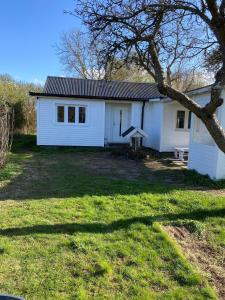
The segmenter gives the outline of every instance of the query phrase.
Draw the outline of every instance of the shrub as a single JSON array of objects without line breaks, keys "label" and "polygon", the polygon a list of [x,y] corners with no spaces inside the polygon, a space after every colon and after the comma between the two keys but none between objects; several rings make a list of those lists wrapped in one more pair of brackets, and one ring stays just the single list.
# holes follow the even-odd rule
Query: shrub
[{"label": "shrub", "polygon": [[7,154],[11,146],[11,144],[12,138],[11,140],[12,126],[13,118],[12,113],[12,109],[10,106],[3,102],[1,102],[0,105],[0,167],[5,163],[7,156]]},{"label": "shrub", "polygon": [[112,149],[112,155],[117,156],[123,156],[127,158],[135,160],[139,160],[147,158],[148,156],[152,156],[152,154],[150,150],[149,149],[141,148],[137,150],[136,151],[128,146],[122,146],[124,147],[119,147]]},{"label": "shrub", "polygon": [[29,83],[24,83],[16,81],[9,75],[0,75],[0,101],[9,104],[14,110],[14,125],[15,123],[14,129],[16,133],[34,133],[36,125],[35,110],[35,99],[29,95],[29,91],[40,91],[42,87]]}]

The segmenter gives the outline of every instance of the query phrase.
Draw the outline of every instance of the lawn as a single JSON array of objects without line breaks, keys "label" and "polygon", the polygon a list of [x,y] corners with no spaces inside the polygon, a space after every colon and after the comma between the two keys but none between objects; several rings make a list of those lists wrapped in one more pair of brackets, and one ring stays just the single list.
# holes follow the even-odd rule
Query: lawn
[{"label": "lawn", "polygon": [[199,182],[210,182],[203,186],[184,183],[191,181],[192,173],[163,166],[159,170],[151,169],[155,162],[137,162],[111,156],[110,152],[93,149],[39,149],[33,145],[33,139],[17,139],[8,163],[0,172],[0,292],[20,295],[28,299],[176,299],[218,299],[218,292],[214,285],[200,269],[186,257],[181,248],[168,232],[165,227],[176,226],[189,229],[196,239],[204,240],[214,252],[218,260],[224,263],[225,236],[225,195],[215,192],[211,181],[203,178]]}]

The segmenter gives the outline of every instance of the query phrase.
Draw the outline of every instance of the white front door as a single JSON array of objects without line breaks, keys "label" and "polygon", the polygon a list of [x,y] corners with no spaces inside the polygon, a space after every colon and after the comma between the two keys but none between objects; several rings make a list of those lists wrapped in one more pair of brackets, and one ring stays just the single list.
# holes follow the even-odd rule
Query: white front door
[{"label": "white front door", "polygon": [[130,126],[130,105],[128,104],[116,104],[112,106],[112,142],[117,143],[125,143],[129,142],[127,139],[127,138],[122,137],[122,133],[127,130]]}]

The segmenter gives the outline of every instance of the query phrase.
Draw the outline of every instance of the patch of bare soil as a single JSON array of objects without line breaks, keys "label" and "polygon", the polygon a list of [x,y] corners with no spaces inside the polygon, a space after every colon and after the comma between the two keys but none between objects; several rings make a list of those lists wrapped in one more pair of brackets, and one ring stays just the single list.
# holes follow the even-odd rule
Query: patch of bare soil
[{"label": "patch of bare soil", "polygon": [[124,158],[120,157],[115,157],[111,155],[108,151],[107,153],[89,153],[84,155],[80,154],[75,154],[77,159],[73,162],[92,173],[96,175],[105,175],[111,177],[109,178],[121,179],[136,180],[142,175],[143,171],[142,165],[138,162]]},{"label": "patch of bare soil", "polygon": [[221,250],[216,251],[216,250],[209,246],[206,240],[198,238],[188,231],[185,227],[169,226],[165,226],[164,228],[178,243],[182,249],[184,254],[192,263],[198,267],[198,268],[208,280],[216,289],[220,298],[221,299],[225,299],[225,251]]},{"label": "patch of bare soil", "polygon": [[172,187],[180,188],[195,191],[209,192],[215,195],[221,196],[225,196],[225,189],[216,190],[199,185],[199,186],[185,183],[184,181],[186,174],[182,171],[187,168],[187,163],[166,157],[149,157],[148,159],[136,160],[129,159],[123,156],[118,156],[112,155],[110,152],[102,153],[79,153],[73,154],[77,159],[72,158],[72,163],[81,166],[89,172],[98,175],[106,175],[113,179],[141,180],[143,179],[152,183],[164,183],[168,184]]},{"label": "patch of bare soil", "polygon": [[144,160],[133,160],[122,157],[113,156],[110,152],[105,153],[89,153],[81,154],[79,153],[73,154],[77,159],[72,159],[72,163],[80,166],[90,172],[99,175],[106,175],[112,178],[121,179],[135,180],[140,179],[144,179],[150,182],[156,182],[177,183],[177,173],[185,167],[184,165],[173,164],[169,164],[166,159],[158,159],[152,158]]},{"label": "patch of bare soil", "polygon": [[210,193],[212,193],[218,196],[225,196],[225,189],[220,189],[218,190],[210,190]]}]

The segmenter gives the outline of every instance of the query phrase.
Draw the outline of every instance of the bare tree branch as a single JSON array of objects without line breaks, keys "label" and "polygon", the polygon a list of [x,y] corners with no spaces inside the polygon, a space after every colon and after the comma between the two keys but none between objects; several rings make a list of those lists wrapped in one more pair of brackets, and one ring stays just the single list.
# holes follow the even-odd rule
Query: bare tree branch
[{"label": "bare tree branch", "polygon": [[[94,41],[99,41],[103,46],[100,52],[100,56],[106,63],[113,58],[127,61],[130,56],[135,57],[138,64],[147,70],[155,79],[158,85],[158,88],[161,93],[177,101],[194,113],[200,118],[207,128],[209,132],[220,149],[225,153],[225,132],[219,123],[216,114],[217,109],[222,105],[223,101],[221,96],[225,83],[225,20],[224,13],[225,1],[207,0],[150,0],[100,0],[96,1],[86,0],[78,0],[78,7],[73,14],[82,16],[84,23],[89,29]],[[174,88],[173,84],[172,75],[182,65],[190,65],[195,66],[200,59],[203,63],[203,57],[218,46],[221,53],[221,68],[216,72],[215,81],[211,89],[211,98],[208,104],[202,107],[185,94]]]}]

